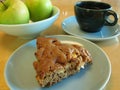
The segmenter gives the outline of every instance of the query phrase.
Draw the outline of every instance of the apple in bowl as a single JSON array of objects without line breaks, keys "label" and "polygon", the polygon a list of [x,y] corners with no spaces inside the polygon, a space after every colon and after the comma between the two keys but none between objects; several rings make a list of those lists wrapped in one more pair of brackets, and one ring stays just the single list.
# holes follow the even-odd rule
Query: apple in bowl
[{"label": "apple in bowl", "polygon": [[29,23],[29,20],[30,18],[28,9],[24,3],[20,0],[0,0],[0,24],[20,24]]},{"label": "apple in bowl", "polygon": [[30,17],[32,21],[37,21],[45,19],[49,17],[50,17],[50,16],[52,12],[52,5],[51,0],[24,0],[24,1],[27,6],[30,13]]},{"label": "apple in bowl", "polygon": [[[60,11],[58,7],[54,6],[52,6],[52,10],[51,15],[47,18],[42,20],[36,21],[33,22],[33,21],[29,23],[17,24],[2,24],[1,22],[0,27],[0,31],[2,31],[10,35],[16,36],[26,39],[33,39],[40,35],[40,33],[50,27],[57,19],[60,13]],[[30,15],[29,13],[29,17],[30,19]]]}]

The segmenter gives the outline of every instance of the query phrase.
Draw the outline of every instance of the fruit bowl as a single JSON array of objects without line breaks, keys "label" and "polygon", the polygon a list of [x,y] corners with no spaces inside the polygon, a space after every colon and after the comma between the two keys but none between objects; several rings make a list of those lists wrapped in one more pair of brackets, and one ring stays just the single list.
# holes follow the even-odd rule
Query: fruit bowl
[{"label": "fruit bowl", "polygon": [[60,11],[58,7],[54,6],[53,5],[53,10],[52,15],[48,18],[40,21],[27,23],[28,24],[21,24],[9,25],[5,24],[7,25],[3,24],[0,24],[0,31],[2,31],[10,35],[16,36],[26,39],[33,39],[40,35],[40,33],[48,28],[55,22],[58,17],[60,13]]}]

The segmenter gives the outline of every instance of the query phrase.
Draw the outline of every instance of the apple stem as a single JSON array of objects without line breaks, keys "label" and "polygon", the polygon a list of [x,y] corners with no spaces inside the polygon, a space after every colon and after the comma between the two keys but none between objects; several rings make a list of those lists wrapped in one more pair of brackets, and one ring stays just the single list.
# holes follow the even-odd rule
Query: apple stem
[{"label": "apple stem", "polygon": [[4,4],[3,0],[0,0],[1,3],[6,7],[8,7]]}]

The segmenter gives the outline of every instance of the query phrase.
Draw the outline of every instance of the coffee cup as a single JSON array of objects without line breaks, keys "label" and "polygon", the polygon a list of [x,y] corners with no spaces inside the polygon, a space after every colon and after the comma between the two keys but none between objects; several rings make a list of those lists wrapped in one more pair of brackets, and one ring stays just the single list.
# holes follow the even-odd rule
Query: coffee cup
[{"label": "coffee cup", "polygon": [[[101,30],[101,29],[104,25],[109,26],[113,26],[117,24],[118,18],[118,17],[115,11],[113,11],[111,5],[107,3],[94,1],[79,1],[75,3],[74,8],[75,16],[78,23],[81,29],[82,30],[88,32],[97,32]],[[110,16],[114,18],[111,21]]]}]

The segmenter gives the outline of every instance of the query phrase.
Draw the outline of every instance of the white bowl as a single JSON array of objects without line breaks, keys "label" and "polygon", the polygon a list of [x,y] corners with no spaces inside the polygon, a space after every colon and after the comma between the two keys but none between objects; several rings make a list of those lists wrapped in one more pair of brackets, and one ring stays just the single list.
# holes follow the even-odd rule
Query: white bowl
[{"label": "white bowl", "polygon": [[52,16],[46,19],[40,21],[28,23],[29,24],[22,24],[10,25],[0,24],[0,31],[2,31],[10,35],[21,37],[27,39],[32,39],[37,37],[38,35],[39,37],[40,32],[44,31],[45,30],[51,26],[56,20],[58,17],[60,13],[59,7],[58,9],[56,6],[53,6],[53,12]]}]

